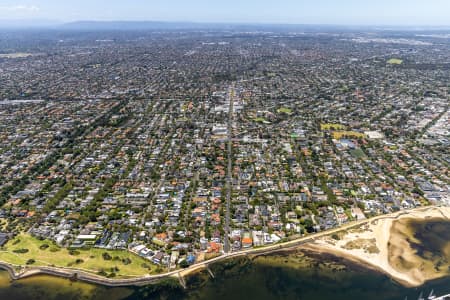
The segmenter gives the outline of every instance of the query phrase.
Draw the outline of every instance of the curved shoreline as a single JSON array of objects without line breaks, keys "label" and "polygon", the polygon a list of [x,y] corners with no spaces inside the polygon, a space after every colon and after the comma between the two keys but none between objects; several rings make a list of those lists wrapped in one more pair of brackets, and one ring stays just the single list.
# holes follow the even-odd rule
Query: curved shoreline
[{"label": "curved shoreline", "polygon": [[[395,265],[393,265],[391,260],[397,258],[393,252],[389,249],[394,245],[398,247],[402,247],[402,251],[406,257],[417,259],[415,251],[411,249],[407,240],[411,237],[399,237],[397,233],[392,232],[395,222],[400,220],[407,219],[422,221],[429,219],[435,219],[450,220],[450,208],[446,207],[428,207],[427,209],[415,210],[407,214],[400,214],[393,218],[379,218],[377,222],[370,222],[369,227],[362,231],[358,232],[348,232],[343,236],[342,240],[334,241],[329,238],[325,238],[317,240],[313,243],[303,246],[305,249],[319,253],[329,253],[383,273],[402,285],[406,287],[418,287],[430,281],[446,277],[449,273],[426,269],[422,269],[423,263],[429,263],[428,260],[416,260],[417,264],[408,269],[399,270]],[[362,241],[368,241],[372,242],[377,251],[369,251],[362,246],[358,247],[348,247],[349,244],[356,244]]]},{"label": "curved shoreline", "polygon": [[330,254],[337,257],[358,265],[363,267],[367,269],[375,271],[385,275],[401,285],[408,288],[412,288],[420,286],[421,284],[418,285],[411,282],[400,277],[397,277],[388,271],[379,266],[375,264],[370,263],[367,261],[356,256],[347,255],[347,254],[328,251],[316,245],[310,244],[301,248],[318,254]]},{"label": "curved shoreline", "polygon": [[393,272],[393,268],[387,268],[372,262],[360,256],[321,244],[315,243],[321,239],[335,233],[337,233],[372,223],[377,220],[388,219],[394,220],[402,217],[409,216],[415,219],[414,213],[425,213],[431,210],[437,210],[445,217],[439,206],[430,206],[378,216],[368,219],[349,223],[337,228],[332,229],[290,241],[260,248],[246,250],[222,255],[213,259],[206,261],[197,263],[185,269],[180,269],[165,273],[131,278],[106,278],[83,270],[60,267],[39,267],[17,266],[4,262],[0,262],[0,268],[6,270],[13,281],[37,275],[49,275],[69,279],[79,280],[84,282],[111,287],[139,286],[157,283],[161,280],[168,278],[179,279],[181,285],[184,277],[201,270],[205,269],[210,264],[229,259],[243,256],[254,255],[265,255],[291,249],[302,248],[318,253],[328,253],[346,259],[350,261],[380,272],[388,276],[406,287],[417,287],[434,278],[419,282],[406,276],[398,276],[397,272]]}]

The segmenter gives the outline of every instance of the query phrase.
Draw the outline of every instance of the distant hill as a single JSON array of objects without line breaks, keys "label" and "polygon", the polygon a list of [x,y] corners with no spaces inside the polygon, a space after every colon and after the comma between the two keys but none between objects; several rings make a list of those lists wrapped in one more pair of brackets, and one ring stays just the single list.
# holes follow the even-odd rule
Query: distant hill
[{"label": "distant hill", "polygon": [[424,27],[362,26],[329,25],[309,24],[271,24],[239,23],[213,23],[191,22],[146,21],[77,21],[66,23],[50,20],[31,20],[0,20],[0,29],[47,29],[85,31],[128,31],[151,30],[216,30],[247,31],[261,31],[280,32],[293,31],[316,32],[326,32],[365,31],[435,31],[449,30],[449,27]]},{"label": "distant hill", "polygon": [[263,24],[241,23],[213,23],[191,22],[175,22],[153,21],[75,21],[77,22],[66,23],[58,28],[69,30],[91,30],[95,31],[102,30],[108,31],[109,30],[167,30],[230,30],[253,31],[275,31],[298,30],[313,32],[324,30],[334,30],[336,29],[345,30],[349,29],[345,26],[323,25],[282,24]]},{"label": "distant hill", "polygon": [[350,29],[344,26],[324,25],[278,24],[263,24],[241,23],[213,23],[191,22],[176,22],[154,21],[92,21],[88,20],[84,21],[76,21],[67,23],[63,23],[55,21],[39,20],[0,20],[0,29],[4,28],[11,29],[47,29],[85,31],[128,31],[151,30],[204,30],[259,31],[300,31],[315,32],[324,30],[328,31],[337,30],[345,30]]},{"label": "distant hill", "polygon": [[60,26],[61,29],[76,30],[148,30],[171,29],[196,29],[209,28],[208,24],[199,23],[181,22],[170,22],[148,21],[77,21],[75,22],[67,23]]}]

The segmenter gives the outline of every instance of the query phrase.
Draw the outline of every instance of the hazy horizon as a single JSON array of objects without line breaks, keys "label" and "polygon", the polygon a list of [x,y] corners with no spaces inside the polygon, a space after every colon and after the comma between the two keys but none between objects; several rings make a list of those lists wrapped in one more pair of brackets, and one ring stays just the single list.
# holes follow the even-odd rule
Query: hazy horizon
[{"label": "hazy horizon", "polygon": [[83,0],[69,3],[55,0],[35,0],[13,1],[8,0],[0,2],[0,19],[3,24],[23,21],[33,23],[64,23],[76,21],[152,21],[175,22],[216,23],[288,24],[323,25],[368,26],[450,26],[450,2],[443,0],[400,0],[396,1],[380,0],[367,3],[355,0],[344,0],[340,1],[324,0],[309,1],[297,0],[272,1],[266,0],[249,0],[245,1],[231,0],[225,2],[198,0],[187,1],[179,0],[156,0],[152,1],[136,0],[123,1],[113,0],[108,1],[104,0],[91,1]]}]

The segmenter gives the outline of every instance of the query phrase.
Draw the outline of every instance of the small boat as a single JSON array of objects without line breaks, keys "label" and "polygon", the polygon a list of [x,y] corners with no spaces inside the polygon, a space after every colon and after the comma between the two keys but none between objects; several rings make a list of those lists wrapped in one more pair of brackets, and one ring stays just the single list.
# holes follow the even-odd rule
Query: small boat
[{"label": "small boat", "polygon": [[[431,290],[430,295],[429,293],[428,297],[424,298],[423,293],[424,292],[421,292],[418,298],[418,300],[450,300],[450,294],[440,296],[436,296],[434,293],[434,290]],[[409,299],[407,298],[409,297],[405,297],[405,300]]]}]

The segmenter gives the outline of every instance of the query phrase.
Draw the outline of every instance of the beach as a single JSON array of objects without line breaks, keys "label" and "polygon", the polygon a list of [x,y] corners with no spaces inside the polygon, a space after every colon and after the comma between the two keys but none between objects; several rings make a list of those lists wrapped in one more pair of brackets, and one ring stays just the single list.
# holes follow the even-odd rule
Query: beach
[{"label": "beach", "polygon": [[[428,281],[444,277],[449,275],[448,267],[442,264],[446,262],[446,257],[440,261],[440,266],[436,268],[436,256],[432,253],[420,256],[414,246],[420,243],[414,236],[414,232],[407,226],[411,222],[429,221],[440,222],[449,222],[450,208],[446,207],[429,207],[402,213],[393,214],[377,218],[360,227],[342,231],[338,234],[321,237],[310,243],[300,246],[302,248],[321,253],[328,253],[356,262],[361,263],[371,268],[382,272],[403,285],[410,287],[417,287]],[[448,240],[443,255],[447,256],[450,240]]]}]

